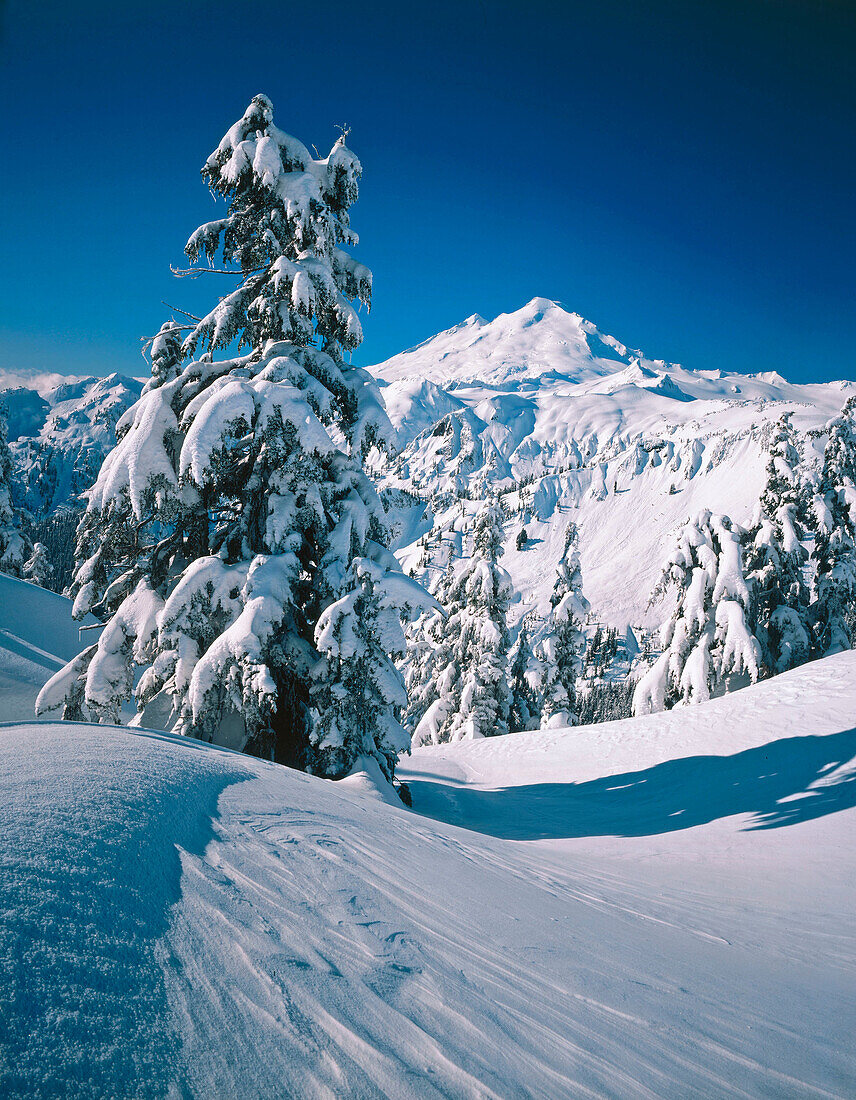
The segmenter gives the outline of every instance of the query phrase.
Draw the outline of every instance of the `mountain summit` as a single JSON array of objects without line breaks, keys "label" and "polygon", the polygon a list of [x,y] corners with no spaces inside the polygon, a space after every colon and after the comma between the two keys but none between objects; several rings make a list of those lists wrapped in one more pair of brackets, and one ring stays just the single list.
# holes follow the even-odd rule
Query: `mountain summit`
[{"label": "mountain summit", "polygon": [[378,365],[372,371],[387,383],[419,378],[446,386],[465,385],[470,382],[501,386],[535,380],[549,373],[575,383],[611,375],[639,359],[650,366],[664,366],[645,359],[641,352],[630,350],[613,337],[600,332],[595,325],[555,301],[536,296],[518,311],[501,314],[489,322],[475,313],[461,323]]}]

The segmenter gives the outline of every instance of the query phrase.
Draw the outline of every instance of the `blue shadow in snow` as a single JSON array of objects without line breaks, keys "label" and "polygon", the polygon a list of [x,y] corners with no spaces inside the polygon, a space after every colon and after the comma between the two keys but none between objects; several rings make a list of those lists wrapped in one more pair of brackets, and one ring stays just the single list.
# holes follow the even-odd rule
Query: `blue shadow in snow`
[{"label": "blue shadow in snow", "polygon": [[580,783],[543,783],[488,790],[408,778],[414,809],[425,816],[498,837],[518,840],[576,838],[599,836],[650,836],[684,829],[738,814],[756,815],[749,829],[771,829],[795,824],[856,806],[856,769],[812,790],[811,784],[856,757],[856,728],[833,735],[790,737],[730,756],[696,756],[667,762],[642,770]]}]

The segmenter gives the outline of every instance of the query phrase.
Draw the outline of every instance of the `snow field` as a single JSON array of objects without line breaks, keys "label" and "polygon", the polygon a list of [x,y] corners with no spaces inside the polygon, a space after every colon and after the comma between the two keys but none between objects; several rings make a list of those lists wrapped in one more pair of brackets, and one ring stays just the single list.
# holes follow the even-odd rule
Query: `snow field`
[{"label": "snow field", "polygon": [[30,723],[0,730],[0,825],[4,842],[3,990],[4,1094],[11,1095],[125,1095],[241,1096],[846,1097],[856,1088],[853,910],[855,654],[846,652],[711,703],[630,721],[421,749],[401,765],[417,812],[367,797],[357,784],[335,784],[191,741],[110,727]]}]

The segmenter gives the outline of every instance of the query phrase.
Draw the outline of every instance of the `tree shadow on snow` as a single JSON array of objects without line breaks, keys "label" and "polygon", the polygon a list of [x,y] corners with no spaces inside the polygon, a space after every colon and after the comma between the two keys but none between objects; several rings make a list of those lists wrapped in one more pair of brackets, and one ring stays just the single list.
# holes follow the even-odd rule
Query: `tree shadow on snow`
[{"label": "tree shadow on snow", "polygon": [[835,777],[830,774],[856,757],[856,728],[833,735],[792,737],[730,756],[699,756],[665,762],[647,769],[580,783],[546,783],[487,790],[409,778],[414,809],[426,816],[506,839],[551,839],[602,836],[648,836],[685,829],[737,814],[755,814],[750,831],[792,825],[856,806],[856,769]]}]

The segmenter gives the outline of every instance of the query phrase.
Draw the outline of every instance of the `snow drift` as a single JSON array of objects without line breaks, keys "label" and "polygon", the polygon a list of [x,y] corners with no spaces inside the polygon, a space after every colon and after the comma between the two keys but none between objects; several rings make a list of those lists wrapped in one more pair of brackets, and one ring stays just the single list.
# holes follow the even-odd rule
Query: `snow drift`
[{"label": "snow drift", "polygon": [[0,729],[0,819],[3,877],[0,1088],[4,1095],[377,1096],[847,1096],[855,1090],[853,948],[856,654],[846,652],[711,703],[621,723],[535,733],[419,750],[404,767],[417,813],[385,804],[353,789],[192,741],[114,727],[29,723]]}]

